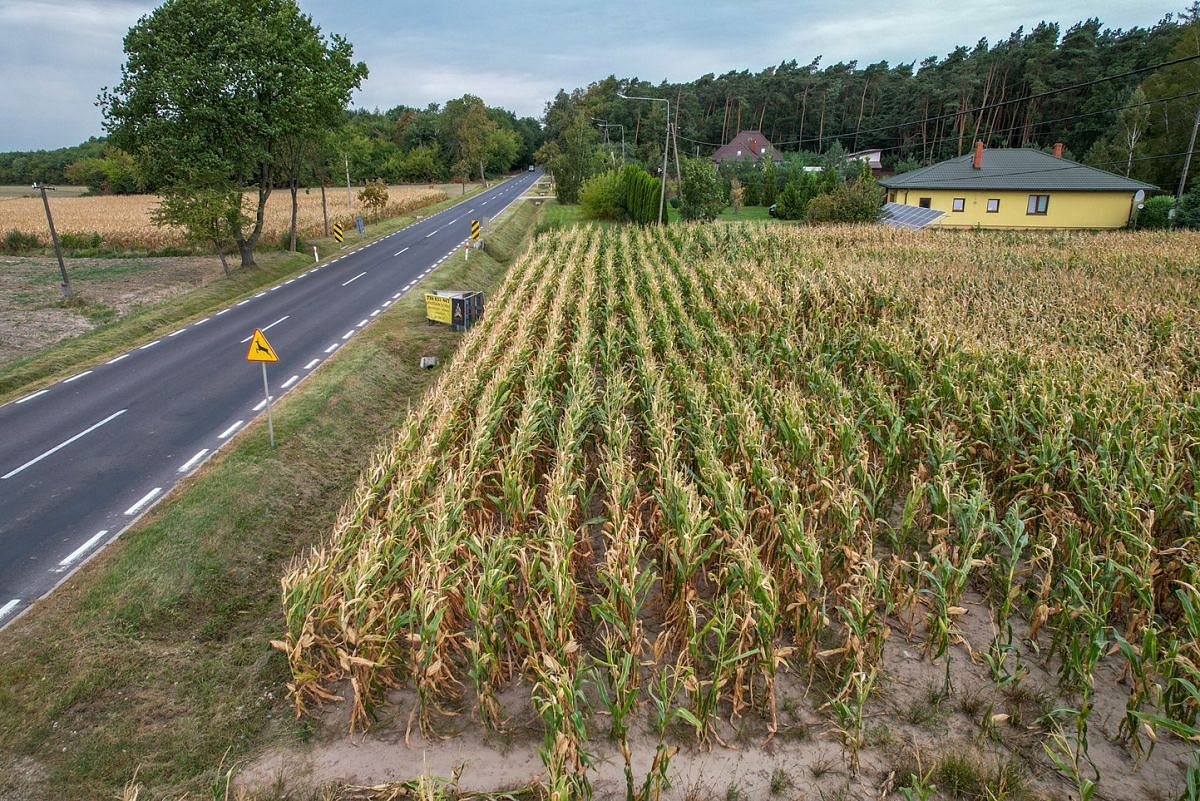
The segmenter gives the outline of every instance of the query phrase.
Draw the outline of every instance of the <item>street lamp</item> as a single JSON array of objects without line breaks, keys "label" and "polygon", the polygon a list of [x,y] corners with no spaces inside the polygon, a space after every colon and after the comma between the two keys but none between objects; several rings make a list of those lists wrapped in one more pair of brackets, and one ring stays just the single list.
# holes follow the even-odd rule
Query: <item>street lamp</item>
[{"label": "street lamp", "polygon": [[660,193],[660,199],[658,221],[659,225],[662,225],[665,200],[665,188],[667,177],[667,156],[669,148],[671,123],[670,118],[670,106],[669,99],[641,96],[628,96],[618,92],[617,96],[623,99],[657,102],[663,102],[667,104],[666,125],[666,133],[664,147]]},{"label": "street lamp", "polygon": [[46,193],[48,189],[54,191],[56,187],[48,187],[43,183],[35,182],[31,187],[40,191],[44,206],[53,245],[63,280],[62,289],[64,299],[71,299],[72,293],[53,220]]},{"label": "street lamp", "polygon": [[607,128],[616,127],[621,128],[622,161],[622,167],[625,163],[625,141],[624,128],[623,124],[614,124],[607,122],[609,121],[593,117],[591,121],[599,123],[601,127],[605,129],[606,137],[607,138],[608,132]]}]

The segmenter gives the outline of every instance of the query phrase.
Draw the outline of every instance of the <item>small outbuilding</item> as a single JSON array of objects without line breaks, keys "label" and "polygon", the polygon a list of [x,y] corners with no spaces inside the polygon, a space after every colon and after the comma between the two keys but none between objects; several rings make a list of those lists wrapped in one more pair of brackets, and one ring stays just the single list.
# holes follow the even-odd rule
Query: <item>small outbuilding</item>
[{"label": "small outbuilding", "polygon": [[727,144],[718,149],[712,156],[712,161],[717,165],[727,161],[756,163],[761,162],[763,158],[768,158],[777,163],[783,162],[783,157],[760,131],[741,131]]},{"label": "small outbuilding", "polygon": [[879,181],[887,189],[889,202],[945,212],[935,224],[942,227],[971,227],[1017,229],[1109,229],[1125,227],[1140,200],[1157,187],[1062,158],[1062,144],[1056,145],[1052,154],[1030,149],[985,149],[981,141],[976,143],[974,153]]}]

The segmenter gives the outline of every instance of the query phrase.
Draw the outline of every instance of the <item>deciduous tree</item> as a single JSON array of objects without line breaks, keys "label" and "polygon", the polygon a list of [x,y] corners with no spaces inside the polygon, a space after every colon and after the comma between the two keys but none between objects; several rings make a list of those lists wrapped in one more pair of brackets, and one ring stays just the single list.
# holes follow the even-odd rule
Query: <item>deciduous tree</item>
[{"label": "deciduous tree", "polygon": [[[219,218],[238,223],[231,233],[245,267],[254,265],[254,249],[261,237],[266,203],[276,181],[279,144],[288,136],[311,136],[338,124],[352,92],[367,74],[365,65],[352,61],[352,46],[337,34],[327,38],[293,0],[168,0],[129,30],[124,45],[127,58],[119,85],[99,95],[106,127],[115,143],[134,155],[145,176],[156,185],[174,187],[173,193],[211,190],[213,199],[224,198],[231,204]],[[257,193],[252,221],[243,223],[240,195],[233,206],[228,187],[253,187]],[[196,184],[200,176],[212,183]]]}]

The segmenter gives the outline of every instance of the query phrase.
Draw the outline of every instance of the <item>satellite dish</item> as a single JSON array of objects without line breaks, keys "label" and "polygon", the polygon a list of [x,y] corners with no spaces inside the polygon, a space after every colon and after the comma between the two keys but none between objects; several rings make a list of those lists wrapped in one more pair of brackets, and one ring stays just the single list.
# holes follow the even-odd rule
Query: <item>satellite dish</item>
[{"label": "satellite dish", "polygon": [[1138,203],[1142,202],[1145,198],[1145,191],[1140,189],[1135,192],[1134,197],[1134,201]]}]

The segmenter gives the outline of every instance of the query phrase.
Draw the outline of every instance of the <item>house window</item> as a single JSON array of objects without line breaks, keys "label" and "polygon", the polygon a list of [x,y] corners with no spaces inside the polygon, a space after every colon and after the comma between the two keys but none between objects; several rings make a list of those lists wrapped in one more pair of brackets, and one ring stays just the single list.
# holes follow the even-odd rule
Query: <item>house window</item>
[{"label": "house window", "polygon": [[987,213],[998,213],[999,210],[1000,200],[996,198],[992,198],[987,200]]},{"label": "house window", "polygon": [[1027,215],[1043,215],[1047,214],[1049,195],[1029,195],[1027,210]]},{"label": "house window", "polygon": [[953,198],[952,203],[952,212],[963,212],[965,209],[965,198]]},{"label": "house window", "polygon": [[919,198],[919,207],[928,209],[931,208],[931,198],[927,197]]},{"label": "house window", "polygon": [[890,191],[888,195],[888,201],[891,202],[895,202],[896,198],[896,194],[894,191]]}]

